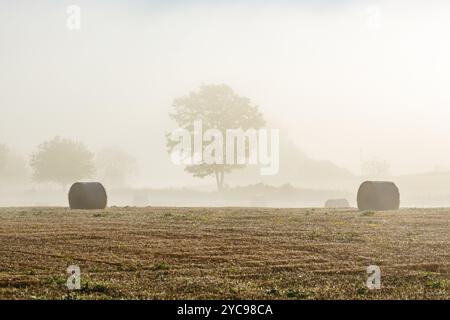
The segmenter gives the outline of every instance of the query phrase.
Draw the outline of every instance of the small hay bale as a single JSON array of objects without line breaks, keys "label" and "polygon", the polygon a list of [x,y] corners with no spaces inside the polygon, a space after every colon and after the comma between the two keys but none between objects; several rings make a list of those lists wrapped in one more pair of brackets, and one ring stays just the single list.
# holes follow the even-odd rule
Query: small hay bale
[{"label": "small hay bale", "polygon": [[399,190],[396,185],[392,182],[384,181],[367,181],[362,183],[358,190],[357,199],[358,209],[362,211],[367,210],[381,211],[384,210],[398,210],[400,205],[400,195]]},{"label": "small hay bale", "polygon": [[88,210],[101,209],[105,209],[107,204],[107,196],[106,191],[102,184],[97,182],[90,182],[86,183],[78,182],[74,183],[70,189],[68,197],[69,199],[69,204],[71,209],[84,209]]},{"label": "small hay bale", "polygon": [[325,208],[349,208],[350,206],[349,201],[348,203],[347,199],[330,199],[325,202]]}]

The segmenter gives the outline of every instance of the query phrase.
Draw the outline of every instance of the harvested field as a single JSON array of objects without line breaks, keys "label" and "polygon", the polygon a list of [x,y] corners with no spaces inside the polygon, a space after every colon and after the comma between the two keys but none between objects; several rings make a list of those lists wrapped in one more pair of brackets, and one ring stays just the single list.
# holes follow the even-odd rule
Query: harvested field
[{"label": "harvested field", "polygon": [[[99,211],[79,211],[62,208],[1,208],[0,213],[0,298],[9,299],[233,299],[450,299],[450,209],[407,209],[385,212],[361,212],[343,209],[193,208],[110,208]],[[69,294],[65,286],[67,266],[76,264],[81,268],[81,290]],[[380,265],[382,289],[369,291],[366,286],[366,268],[370,265]]]}]

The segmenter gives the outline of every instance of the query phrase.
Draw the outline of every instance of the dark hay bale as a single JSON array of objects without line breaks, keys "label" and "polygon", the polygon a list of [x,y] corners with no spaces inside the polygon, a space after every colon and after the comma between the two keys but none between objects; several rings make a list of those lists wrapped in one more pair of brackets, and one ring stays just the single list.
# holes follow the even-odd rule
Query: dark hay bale
[{"label": "dark hay bale", "polygon": [[362,211],[367,210],[373,210],[377,211],[386,210],[398,210],[400,205],[400,197],[399,190],[396,185],[392,182],[380,181],[367,181],[362,183],[358,191],[357,197],[358,209]]},{"label": "dark hay bale", "polygon": [[349,208],[350,206],[349,201],[348,203],[347,199],[330,199],[325,202],[325,208]]},{"label": "dark hay bale", "polygon": [[69,192],[69,203],[71,209],[105,209],[107,204],[107,195],[105,189],[101,183],[93,182],[85,183],[77,182],[72,185]]}]

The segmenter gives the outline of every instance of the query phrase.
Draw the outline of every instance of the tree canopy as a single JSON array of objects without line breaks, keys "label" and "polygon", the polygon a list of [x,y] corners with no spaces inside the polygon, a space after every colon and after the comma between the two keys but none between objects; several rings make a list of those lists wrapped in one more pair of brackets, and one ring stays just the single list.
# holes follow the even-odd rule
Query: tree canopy
[{"label": "tree canopy", "polygon": [[33,179],[38,182],[53,182],[59,184],[65,189],[68,185],[78,180],[90,177],[95,171],[93,162],[94,154],[90,152],[84,144],[72,140],[55,137],[54,139],[43,143],[38,146],[38,150],[31,155],[30,165],[33,171]]},{"label": "tree canopy", "polygon": [[[221,85],[204,85],[200,87],[198,91],[192,92],[185,96],[176,98],[173,103],[173,111],[169,117],[176,122],[180,128],[188,130],[192,137],[194,133],[194,122],[201,120],[204,130],[213,129],[218,129],[224,137],[227,129],[240,129],[244,130],[253,129],[257,129],[265,125],[265,121],[263,115],[256,106],[252,104],[249,98],[238,95],[228,86],[223,84]],[[218,189],[221,190],[224,185],[224,174],[233,170],[245,167],[245,165],[237,164],[208,164],[204,162],[197,164],[187,165],[185,171],[189,172],[195,177],[215,176]],[[167,145],[168,151],[170,154],[178,142],[171,139],[170,133],[167,136]],[[203,144],[203,148],[207,148],[208,144]]]}]

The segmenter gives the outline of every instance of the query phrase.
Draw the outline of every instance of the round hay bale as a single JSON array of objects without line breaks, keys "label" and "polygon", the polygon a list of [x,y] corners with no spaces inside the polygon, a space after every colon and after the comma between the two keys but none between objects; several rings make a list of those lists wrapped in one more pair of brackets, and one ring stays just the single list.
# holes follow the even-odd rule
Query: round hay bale
[{"label": "round hay bale", "polygon": [[367,210],[381,211],[384,210],[398,210],[400,205],[400,195],[399,190],[396,185],[392,182],[382,181],[367,181],[362,183],[358,190],[357,199],[358,209],[362,211]]},{"label": "round hay bale", "polygon": [[68,197],[69,199],[69,204],[71,209],[84,209],[88,210],[99,209],[105,209],[107,204],[107,196],[106,191],[102,184],[97,182],[92,182],[86,183],[78,182],[74,183],[70,189]]},{"label": "round hay bale", "polygon": [[347,199],[330,199],[325,202],[325,208],[349,208],[350,206],[349,201],[348,203]]}]

